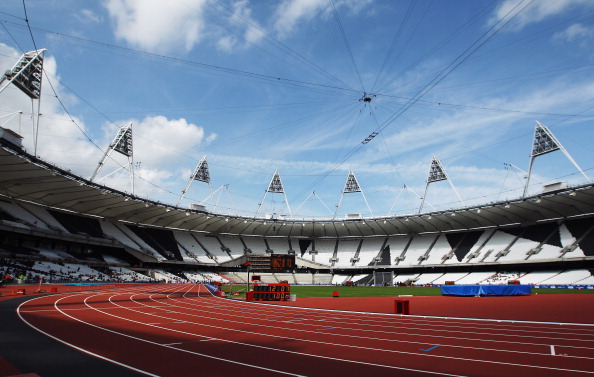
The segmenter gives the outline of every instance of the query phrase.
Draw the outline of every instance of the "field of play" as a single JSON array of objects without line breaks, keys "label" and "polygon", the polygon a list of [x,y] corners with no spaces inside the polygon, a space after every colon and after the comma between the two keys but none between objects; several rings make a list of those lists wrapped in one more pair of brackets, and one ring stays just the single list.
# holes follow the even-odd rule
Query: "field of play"
[{"label": "field of play", "polygon": [[[306,286],[294,285],[290,287],[291,293],[299,297],[332,297],[334,292],[338,292],[340,297],[380,297],[403,296],[441,296],[440,287],[388,286]],[[532,294],[569,294],[594,293],[594,290],[562,289],[540,288],[532,288]],[[246,289],[246,285],[236,284],[234,285],[225,285],[221,288],[228,293],[239,292],[240,296],[244,295]]]}]

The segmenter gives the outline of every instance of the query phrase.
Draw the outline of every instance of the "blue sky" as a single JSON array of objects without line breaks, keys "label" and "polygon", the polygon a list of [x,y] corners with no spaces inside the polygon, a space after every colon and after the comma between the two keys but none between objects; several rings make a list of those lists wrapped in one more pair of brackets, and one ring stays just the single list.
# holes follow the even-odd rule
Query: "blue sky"
[{"label": "blue sky", "polygon": [[[206,201],[207,208],[238,215],[290,214],[283,194],[264,193],[277,169],[280,175],[293,218],[332,218],[349,173],[352,169],[364,193],[345,194],[336,217],[357,213],[369,216],[417,213],[433,156],[437,157],[463,200],[462,204],[448,181],[430,183],[423,210],[430,211],[516,198],[522,195],[536,120],[548,127],[589,177],[594,178],[594,3],[586,0],[433,1],[331,0],[236,1],[152,0],[58,1],[26,0],[27,24],[22,0],[4,0],[0,5],[0,69],[10,69],[23,51],[47,48],[37,155],[88,178],[121,125],[133,122],[136,195],[175,205],[198,161],[207,154],[214,200]],[[543,185],[559,181],[580,185],[587,181],[559,150],[535,159],[529,194],[539,193]],[[30,100],[12,86],[1,93],[0,116],[23,110],[22,118],[1,118],[2,126],[22,133],[27,150],[33,151]],[[102,183],[130,192],[129,174],[117,167],[127,162],[123,156],[114,154],[96,178]],[[202,202],[210,193],[207,183],[193,182],[180,206]]]}]

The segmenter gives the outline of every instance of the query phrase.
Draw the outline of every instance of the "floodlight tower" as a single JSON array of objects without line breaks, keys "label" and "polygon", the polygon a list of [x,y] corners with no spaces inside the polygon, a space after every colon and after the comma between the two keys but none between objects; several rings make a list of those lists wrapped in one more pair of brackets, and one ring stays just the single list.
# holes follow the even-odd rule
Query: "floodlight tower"
[{"label": "floodlight tower", "polygon": [[334,214],[333,219],[335,219],[337,215],[341,205],[343,199],[345,194],[355,193],[360,192],[366,204],[371,216],[373,216],[372,211],[360,186],[355,175],[352,170],[349,170],[349,174],[348,176],[341,194],[341,197],[337,206]]},{"label": "floodlight tower", "polygon": [[133,196],[135,191],[134,182],[133,150],[132,123],[128,123],[120,128],[116,136],[104,154],[103,157],[89,180],[93,181],[109,156],[115,151],[127,157],[128,161],[128,170],[130,174],[132,190]]},{"label": "floodlight tower", "polygon": [[534,160],[537,157],[560,149],[568,159],[580,172],[584,176],[588,182],[592,182],[577,163],[546,126],[542,125],[540,122],[536,121],[532,150],[530,158],[529,168],[523,194],[524,198],[527,193],[531,176]]},{"label": "floodlight tower", "polygon": [[0,78],[0,93],[12,83],[31,99],[31,105],[33,110],[34,106],[34,100],[37,100],[37,118],[34,110],[32,113],[33,128],[34,140],[34,152],[36,155],[37,149],[38,131],[39,127],[41,88],[43,72],[44,53],[47,49],[40,49],[33,51],[25,52],[11,69],[6,71],[4,75]]},{"label": "floodlight tower", "polygon": [[425,202],[429,184],[438,181],[447,180],[450,184],[453,190],[456,194],[460,202],[464,205],[464,203],[455,187],[452,182],[447,175],[440,161],[434,156],[432,156],[432,161],[430,169],[429,175],[426,181],[426,184],[420,207],[418,213],[421,213]]},{"label": "floodlight tower", "polygon": [[258,208],[255,215],[256,218],[264,201],[268,193],[282,193],[289,213],[289,216],[292,217],[292,215],[288,200],[281,181],[280,175],[277,170],[276,170],[270,182],[268,187],[265,191],[264,196],[260,203],[259,202]]},{"label": "floodlight tower", "polygon": [[[212,189],[210,181],[210,177],[207,160],[206,154],[199,162],[194,172],[190,178],[186,186],[183,190],[181,195],[176,205],[178,207],[180,203],[185,195],[191,184],[194,180],[204,182],[208,184],[210,193],[209,197],[213,195]],[[214,204],[214,196],[213,198],[213,206]]]}]

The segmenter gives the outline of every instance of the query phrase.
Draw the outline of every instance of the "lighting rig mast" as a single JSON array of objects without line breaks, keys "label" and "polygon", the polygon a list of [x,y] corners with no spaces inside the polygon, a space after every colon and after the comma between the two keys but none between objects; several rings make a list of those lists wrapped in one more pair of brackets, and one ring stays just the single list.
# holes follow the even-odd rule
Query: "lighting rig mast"
[{"label": "lighting rig mast", "polygon": [[[128,123],[120,128],[116,136],[104,154],[103,157],[89,180],[93,181],[105,163],[107,159],[113,151],[117,152],[127,157],[128,161],[128,165],[127,170],[129,171],[130,175],[132,191],[133,196],[135,192],[134,179],[133,146],[132,129],[132,123]],[[126,169],[125,167],[121,167],[122,169]],[[119,168],[115,171],[121,170]],[[109,174],[110,176],[113,172]],[[106,176],[102,178],[108,177]]]},{"label": "lighting rig mast", "polygon": [[579,171],[586,179],[588,182],[592,182],[589,178],[566,150],[547,127],[536,121],[535,131],[533,140],[533,144],[530,159],[529,168],[523,194],[524,198],[527,193],[531,176],[534,161],[536,157],[558,150],[561,150],[568,159]]},{"label": "lighting rig mast", "polygon": [[[37,154],[37,147],[40,111],[41,86],[42,82],[43,71],[44,53],[47,49],[40,49],[32,51],[25,52],[11,69],[6,71],[0,79],[0,93],[6,89],[12,83],[31,99],[34,144],[34,153]],[[34,110],[34,101],[37,100],[37,111]]]},{"label": "lighting rig mast", "polygon": [[193,181],[199,181],[204,182],[208,184],[210,193],[209,197],[213,197],[213,206],[214,204],[214,199],[211,185],[210,181],[210,177],[208,165],[207,160],[206,154],[199,162],[194,172],[190,178],[187,184],[183,190],[181,195],[176,205],[178,207]]},{"label": "lighting rig mast", "polygon": [[255,215],[256,218],[266,197],[268,193],[282,193],[289,213],[289,216],[292,217],[292,215],[288,200],[281,181],[280,175],[277,170],[276,170],[270,182],[268,187],[265,191],[264,196],[260,203],[259,202],[258,208]]},{"label": "lighting rig mast", "polygon": [[426,181],[426,184],[420,207],[418,213],[421,213],[426,199],[429,184],[437,181],[447,180],[456,194],[460,202],[464,205],[464,203],[455,187],[452,182],[447,175],[440,161],[434,156],[432,156],[432,161],[430,169],[429,175]]},{"label": "lighting rig mast", "polygon": [[342,191],[340,200],[336,207],[336,210],[334,214],[333,219],[335,219],[338,213],[343,199],[345,194],[355,193],[360,192],[366,204],[371,216],[373,216],[372,211],[360,186],[355,175],[352,170],[349,170],[349,174],[345,183],[345,185]]}]

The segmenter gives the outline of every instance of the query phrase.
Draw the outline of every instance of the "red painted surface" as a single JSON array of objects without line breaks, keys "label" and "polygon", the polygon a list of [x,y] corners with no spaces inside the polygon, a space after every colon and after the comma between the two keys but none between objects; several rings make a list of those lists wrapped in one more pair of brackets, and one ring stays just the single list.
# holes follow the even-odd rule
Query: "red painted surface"
[{"label": "red painted surface", "polygon": [[394,313],[394,299],[404,299],[409,301],[410,315],[452,317],[483,318],[514,320],[562,322],[589,323],[594,324],[594,294],[540,294],[542,295],[493,297],[466,297],[432,296],[392,297],[343,297],[339,300],[332,300],[325,298],[297,298],[297,301],[282,303],[286,305],[341,310],[383,313]]},{"label": "red painted surface", "polygon": [[125,286],[139,286],[142,284],[114,284],[91,286],[67,286],[63,284],[43,284],[40,289],[37,284],[27,284],[23,285],[7,285],[3,287],[0,287],[0,301],[23,296],[17,291],[22,290],[26,296],[33,296],[44,295],[48,293],[84,291],[102,289],[106,289]]},{"label": "red painted surface", "polygon": [[11,364],[4,359],[4,358],[0,357],[0,376],[16,376],[21,374],[20,370],[19,370]]},{"label": "red painted surface", "polygon": [[[580,376],[594,373],[594,326],[465,320],[379,314],[387,302],[388,313],[393,311],[394,297],[374,299],[328,298],[322,300],[306,299],[274,305],[210,297],[202,286],[199,296],[195,285],[155,285],[143,287],[126,287],[103,291],[67,293],[35,298],[19,308],[23,318],[34,326],[68,343],[135,368],[162,376],[196,375],[199,370],[201,376],[266,376],[270,375],[345,376],[426,376],[447,374],[473,376]],[[523,304],[514,297],[497,301],[498,307],[492,297],[479,301],[457,298],[456,306],[440,297],[408,297],[411,314],[427,313],[485,313],[488,307],[490,317],[522,312]],[[290,306],[285,304],[305,304],[320,307],[332,306],[337,309],[362,311],[373,307],[376,314],[339,311],[315,310]],[[559,299],[568,304],[576,300],[583,306],[583,295],[560,295]],[[554,344],[555,355],[550,354]]]}]

